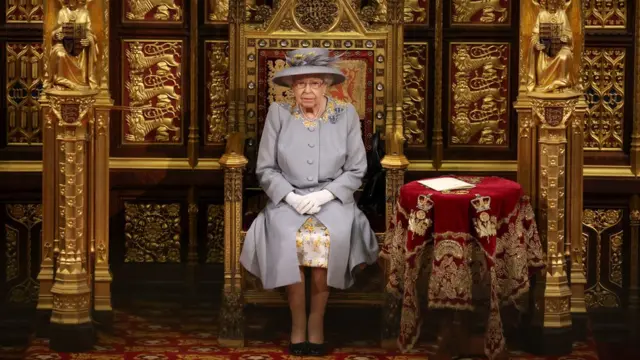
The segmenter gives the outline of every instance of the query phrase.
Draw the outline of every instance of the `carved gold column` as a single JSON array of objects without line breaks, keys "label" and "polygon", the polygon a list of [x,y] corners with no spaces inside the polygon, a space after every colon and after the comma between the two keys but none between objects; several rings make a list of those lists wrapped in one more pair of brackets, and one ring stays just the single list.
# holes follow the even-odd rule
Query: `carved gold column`
[{"label": "carved gold column", "polygon": [[[385,130],[385,145],[387,150],[381,164],[386,170],[386,206],[385,217],[387,230],[395,213],[399,189],[404,183],[404,173],[410,163],[404,154],[404,145],[405,141],[403,123],[403,114],[402,110],[404,90],[403,77],[403,56],[388,56],[389,61],[393,61],[391,68],[390,84],[387,88],[387,112]],[[399,0],[388,1],[388,24],[390,28],[389,54],[402,54],[404,47],[404,0]],[[397,348],[397,337],[400,324],[399,319],[400,301],[390,294],[386,294],[383,312],[382,346],[386,348]]]},{"label": "carved gold column", "polygon": [[95,121],[93,129],[93,140],[91,144],[93,149],[93,156],[90,160],[91,166],[89,170],[93,174],[92,190],[88,195],[91,199],[92,209],[91,207],[93,236],[91,240],[93,245],[92,250],[94,256],[93,277],[94,296],[93,301],[94,317],[102,326],[111,327],[113,320],[113,310],[111,302],[111,290],[112,276],[109,265],[109,196],[110,186],[109,177],[110,111],[113,104],[111,99],[100,94],[95,102]]},{"label": "carved gold column", "polygon": [[[550,352],[566,353],[571,351],[573,336],[573,326],[572,315],[586,315],[584,300],[584,286],[586,282],[583,273],[581,257],[582,171],[582,126],[586,105],[582,93],[570,91],[558,93],[542,93],[532,92],[520,97],[515,105],[519,119],[519,157],[518,179],[527,193],[535,194],[538,211],[537,221],[541,234],[547,245],[547,270],[540,286],[544,286],[543,299],[537,298],[540,320],[539,324],[543,327],[540,340],[545,353]],[[568,280],[567,255],[571,258],[571,288]]]},{"label": "carved gold column", "polygon": [[91,240],[94,259],[93,269],[93,317],[101,326],[109,328],[113,322],[113,310],[111,300],[111,292],[112,276],[109,265],[109,223],[110,183],[109,179],[110,137],[110,116],[114,103],[109,89],[110,69],[109,65],[110,14],[110,0],[104,0],[99,4],[92,5],[93,16],[97,19],[102,18],[101,24],[94,23],[95,29],[99,30],[102,36],[97,39],[101,44],[100,48],[102,49],[99,63],[96,67],[96,72],[100,74],[100,90],[95,103],[95,120],[92,131],[93,135],[92,142],[93,156],[90,160],[92,177],[92,190],[90,194],[92,207],[91,212],[92,219],[91,226],[93,236]]},{"label": "carved gold column", "polygon": [[518,115],[518,152],[517,181],[522,187],[524,193],[530,197],[534,208],[537,208],[537,172],[535,166],[537,163],[537,127],[533,117],[533,109],[531,99],[527,96],[523,94],[518,97],[519,98],[514,106]]},{"label": "carved gold column", "polygon": [[[539,161],[537,165],[539,193],[538,203],[539,209],[538,226],[547,242],[547,268],[545,282],[544,299],[542,308],[545,330],[554,329],[570,331],[572,325],[570,311],[571,292],[568,283],[564,254],[565,222],[565,209],[567,146],[567,124],[573,113],[577,99],[558,99],[553,97],[545,98],[541,93],[539,98],[532,96],[533,111],[539,132]],[[567,346],[571,346],[570,338],[566,336]]]},{"label": "carved gold column", "polygon": [[567,158],[567,188],[565,192],[567,199],[566,209],[568,217],[567,222],[567,232],[564,249],[565,259],[570,259],[570,265],[571,311],[574,337],[575,340],[586,340],[587,334],[587,311],[585,301],[585,289],[587,282],[585,275],[582,248],[582,219],[584,207],[583,201],[584,129],[584,120],[588,106],[582,93],[577,99],[567,132],[568,141]]},{"label": "carved gold column", "polygon": [[220,164],[224,170],[224,209],[225,213],[224,226],[224,281],[218,341],[222,346],[233,347],[239,347],[244,345],[244,305],[242,283],[242,270],[239,262],[241,247],[243,182],[242,177],[244,168],[248,161],[243,155],[242,148],[244,138],[240,133],[236,133],[228,141],[227,150],[220,160]]},{"label": "carved gold column", "polygon": [[41,243],[41,259],[40,271],[37,277],[40,285],[37,307],[38,317],[37,336],[47,336],[47,328],[53,307],[53,296],[51,292],[55,276],[54,267],[56,256],[54,250],[57,240],[55,236],[57,225],[57,200],[55,183],[57,178],[56,165],[57,152],[56,141],[56,119],[49,110],[49,101],[44,93],[40,100],[43,116],[44,114],[43,147],[42,199],[43,205],[42,236]]},{"label": "carved gold column", "polygon": [[87,214],[89,199],[87,192],[89,185],[89,151],[91,131],[94,120],[92,107],[98,91],[45,90],[50,103],[50,111],[56,123],[56,147],[59,179],[56,183],[59,225],[55,232],[60,244],[60,253],[57,263],[55,282],[51,290],[53,297],[53,305],[51,321],[50,346],[54,351],[81,351],[91,349],[95,340],[95,336],[90,312],[91,290],[89,286],[88,261],[89,241],[88,236],[90,225]]},{"label": "carved gold column", "polygon": [[111,280],[108,257],[109,249],[109,137],[110,111],[113,105],[109,89],[109,0],[88,2],[84,7],[65,2],[44,1],[44,93],[40,100],[45,120],[43,156],[43,257],[39,279],[41,283],[38,308],[43,311],[50,310],[50,344],[55,351],[83,351],[93,347],[94,338],[92,314],[102,324],[110,324],[112,311],[110,290]]},{"label": "carved gold column", "polygon": [[632,196],[630,206],[630,265],[629,288],[629,310],[631,313],[630,323],[632,331],[630,339],[637,338],[640,331],[640,280],[639,276],[640,256],[640,196],[636,194]]},{"label": "carved gold column", "polygon": [[[547,252],[546,272],[536,278],[531,328],[534,332],[528,338],[532,352],[547,354],[567,354],[571,352],[574,338],[586,335],[579,330],[586,328],[586,310],[584,300],[584,288],[586,281],[583,273],[581,241],[582,236],[583,186],[583,121],[587,107],[581,82],[582,54],[584,46],[584,27],[582,17],[582,0],[541,2],[528,0],[520,2],[519,96],[514,106],[518,114],[518,180],[532,200],[537,212],[538,227]],[[535,26],[542,23],[549,26]]]}]

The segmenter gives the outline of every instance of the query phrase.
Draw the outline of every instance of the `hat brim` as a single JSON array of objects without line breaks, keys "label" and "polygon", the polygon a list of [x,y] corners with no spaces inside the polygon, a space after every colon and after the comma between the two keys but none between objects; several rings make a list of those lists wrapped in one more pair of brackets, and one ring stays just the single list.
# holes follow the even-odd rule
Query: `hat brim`
[{"label": "hat brim", "polygon": [[292,67],[286,68],[278,72],[272,79],[273,83],[280,86],[291,87],[293,82],[293,78],[297,76],[313,75],[330,76],[332,77],[332,85],[336,85],[344,82],[346,78],[339,69],[323,66],[303,66],[299,67]]}]

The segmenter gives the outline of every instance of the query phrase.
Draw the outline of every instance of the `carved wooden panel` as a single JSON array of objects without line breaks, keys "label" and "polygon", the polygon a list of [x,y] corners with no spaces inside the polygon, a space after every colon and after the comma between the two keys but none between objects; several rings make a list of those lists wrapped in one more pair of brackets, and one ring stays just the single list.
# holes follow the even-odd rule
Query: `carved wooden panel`
[{"label": "carved wooden panel", "polygon": [[405,24],[412,25],[429,25],[429,0],[404,0],[404,18]]},{"label": "carved wooden panel", "polygon": [[207,113],[206,118],[206,144],[223,144],[227,131],[229,91],[229,45],[228,41],[207,41],[205,44],[205,50],[207,55],[206,72],[207,73],[205,94],[206,98],[206,109]]},{"label": "carved wooden panel", "polygon": [[7,42],[6,47],[6,93],[7,98],[6,119],[7,125],[6,140],[9,145],[29,145],[42,144],[42,123],[40,105],[38,100],[42,91],[43,77],[43,47],[41,43],[27,43]]},{"label": "carved wooden panel", "polygon": [[125,225],[124,229],[125,239],[125,256],[124,261],[130,263],[177,263],[181,261],[181,206],[177,203],[166,204],[125,202]]},{"label": "carved wooden panel", "polygon": [[143,22],[147,23],[151,22],[174,23],[178,23],[184,21],[184,0],[123,0],[123,22]]},{"label": "carved wooden panel", "polygon": [[489,25],[494,26],[509,26],[511,22],[511,1],[507,0],[452,0],[451,7],[451,25],[485,26]]},{"label": "carved wooden panel", "polygon": [[229,9],[229,0],[206,0],[206,12],[207,16],[206,18],[208,22],[217,23],[225,23],[228,21]]},{"label": "carved wooden panel", "polygon": [[182,144],[183,140],[182,133],[183,103],[182,99],[183,87],[182,71],[183,49],[183,44],[181,40],[148,40],[132,39],[123,41],[123,92],[122,104],[133,108],[124,113],[124,120],[122,124],[122,143],[127,144],[144,144],[151,143]]},{"label": "carved wooden panel", "polygon": [[206,263],[213,263],[224,264],[224,205],[218,204],[213,204],[208,206],[207,213],[207,228]]},{"label": "carved wooden panel", "polygon": [[43,23],[44,13],[43,0],[7,0],[6,5],[6,23]]},{"label": "carved wooden panel", "polygon": [[7,204],[3,206],[5,212],[4,231],[4,239],[5,277],[2,281],[6,284],[7,290],[4,301],[8,303],[21,304],[35,303],[37,301],[39,284],[36,278],[39,270],[39,252],[42,224],[42,204]]},{"label": "carved wooden panel", "polygon": [[428,76],[428,43],[405,43],[404,48],[404,61],[403,74],[404,86],[403,107],[404,129],[408,146],[426,145],[426,125]]},{"label": "carved wooden panel", "polygon": [[583,146],[587,150],[622,150],[623,140],[625,101],[625,82],[626,48],[601,48],[587,47],[583,55],[583,75],[586,99],[589,105],[585,119],[584,126],[585,137]]},{"label": "carved wooden panel", "polygon": [[583,0],[583,16],[585,24],[585,28],[590,29],[624,29],[627,27],[628,17],[629,0],[610,0],[606,1],[596,0]]},{"label": "carved wooden panel", "polygon": [[331,97],[349,102],[354,105],[361,119],[363,138],[366,148],[370,151],[374,123],[384,122],[385,67],[384,40],[354,40],[312,40],[262,40],[248,39],[248,45],[258,49],[248,51],[247,74],[247,125],[250,132],[256,131],[259,138],[269,105],[274,101],[293,102],[293,94],[291,89],[278,86],[271,82],[272,76],[285,66],[284,58],[287,51],[301,47],[329,47],[342,54],[340,64],[342,72],[346,75],[347,81],[337,86],[331,87],[328,92]]},{"label": "carved wooden panel", "polygon": [[624,228],[623,218],[624,214],[624,209],[585,209],[583,213],[583,230],[582,239],[583,261],[587,283],[585,290],[585,301],[588,309],[601,308],[619,308],[622,304],[621,300],[623,285],[623,262]]},{"label": "carved wooden panel", "polygon": [[448,141],[451,146],[493,147],[508,147],[509,135],[509,67],[510,43],[450,43],[450,52],[451,56],[450,65],[449,122],[449,136]]}]

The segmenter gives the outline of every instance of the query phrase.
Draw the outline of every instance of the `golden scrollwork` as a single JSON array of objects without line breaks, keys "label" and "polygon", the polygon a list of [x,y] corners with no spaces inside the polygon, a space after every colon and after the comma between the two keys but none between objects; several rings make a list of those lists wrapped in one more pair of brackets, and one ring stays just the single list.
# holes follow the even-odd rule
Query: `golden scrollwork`
[{"label": "golden scrollwork", "polygon": [[623,238],[623,232],[619,231],[609,237],[610,250],[609,263],[609,281],[618,286],[622,288],[623,270],[623,257],[622,250],[624,241]]},{"label": "golden scrollwork", "polygon": [[329,30],[339,18],[338,16],[339,6],[336,0],[299,0],[295,2],[293,11],[294,17],[299,24],[306,30],[312,32],[321,32]]},{"label": "golden scrollwork", "polygon": [[42,23],[44,18],[44,11],[43,0],[34,0],[30,1],[18,0],[8,0],[6,6],[6,23]]},{"label": "golden scrollwork", "polygon": [[403,108],[404,130],[407,144],[412,145],[425,145],[425,139],[426,103],[428,68],[428,43],[405,43],[404,50],[403,81],[404,85]]},{"label": "golden scrollwork", "polygon": [[229,96],[229,44],[226,42],[207,42],[208,65],[207,94],[209,104],[208,108],[209,112],[207,116],[208,125],[207,142],[215,144],[223,144],[227,131]]},{"label": "golden scrollwork", "polygon": [[6,263],[5,267],[6,277],[6,282],[10,282],[19,276],[19,248],[18,244],[19,240],[19,230],[5,223],[5,259]]},{"label": "golden scrollwork", "polygon": [[482,25],[493,24],[503,24],[508,23],[509,17],[509,0],[453,0],[451,11],[452,11],[451,18],[451,24],[478,24]]},{"label": "golden scrollwork", "polygon": [[581,235],[581,242],[582,258],[583,274],[586,280],[587,279],[588,279],[589,274],[588,259],[590,258],[589,251],[589,234],[583,232]]},{"label": "golden scrollwork", "polygon": [[625,103],[624,98],[625,94],[626,48],[597,48],[587,47],[582,55],[584,69],[583,73],[586,99],[589,106],[587,110],[584,127],[585,134],[584,145],[585,150],[622,150],[623,144],[624,119]]},{"label": "golden scrollwork", "polygon": [[124,141],[130,143],[167,142],[177,144],[182,142],[181,130],[182,100],[182,81],[181,66],[183,45],[182,41],[170,40],[166,41],[158,40],[124,40],[126,60],[122,71],[129,76],[129,80],[125,82],[123,105],[132,107],[125,117],[127,123],[123,125]]},{"label": "golden scrollwork", "polygon": [[[257,5],[256,0],[246,0],[245,5],[246,6],[245,17],[246,21],[249,23],[249,27],[258,30],[262,30],[266,29],[269,25],[275,13],[279,8],[281,1],[274,2],[272,7],[265,4]],[[229,16],[231,17],[231,13]]]},{"label": "golden scrollwork", "polygon": [[229,0],[207,0],[207,8],[208,20],[212,22],[225,22],[228,20],[229,12]]},{"label": "golden scrollwork", "polygon": [[208,205],[207,216],[207,254],[206,263],[217,263],[221,264],[224,263],[224,205],[216,204]]},{"label": "golden scrollwork", "polygon": [[126,245],[125,262],[156,262],[160,263],[171,262],[180,262],[181,219],[180,204],[175,203],[169,204],[137,203],[125,202],[125,237]]},{"label": "golden scrollwork", "polygon": [[183,20],[183,0],[126,0],[124,3],[125,19],[132,21],[149,21],[178,22]]},{"label": "golden scrollwork", "polygon": [[[585,302],[588,308],[608,308],[621,306],[620,296],[610,286],[622,287],[622,257],[623,235],[622,231],[616,231],[622,224],[623,209],[584,209],[583,214],[583,230],[589,242],[595,240],[596,244],[595,249],[595,259],[587,259],[587,264],[595,261],[595,282],[585,290]],[[609,252],[608,256],[603,254],[603,238],[605,233],[609,233],[610,231],[614,231],[608,235],[608,242]],[[603,265],[608,261],[609,274],[603,274]],[[595,233],[595,239],[589,237],[589,232]],[[588,243],[586,247],[590,247]]]},{"label": "golden scrollwork", "polygon": [[628,11],[629,5],[627,0],[612,0],[608,1],[588,0],[583,0],[583,14],[586,29],[625,29],[628,21]]},{"label": "golden scrollwork", "polygon": [[404,0],[404,20],[405,24],[428,24],[428,18],[429,0]]},{"label": "golden scrollwork", "polygon": [[508,95],[508,64],[509,44],[451,43],[451,64],[453,77],[451,85],[451,130],[450,143],[461,145],[482,145],[503,146],[507,144],[507,137],[509,114],[507,103]]},{"label": "golden scrollwork", "polygon": [[[366,5],[362,6],[360,1],[352,1],[351,5],[357,12],[358,16],[366,28],[371,29],[375,29],[377,24],[386,24],[388,20],[389,12],[388,6],[390,2],[387,0],[375,0],[371,1],[368,1]],[[403,17],[405,16],[403,12]]]},{"label": "golden scrollwork", "polygon": [[89,308],[89,294],[82,294],[80,295],[55,296],[54,297],[54,308],[64,311],[65,310],[76,310],[80,308]]},{"label": "golden scrollwork", "polygon": [[569,310],[569,304],[570,306],[569,298],[565,297],[561,298],[545,299],[545,310],[544,308],[545,313],[567,313]]},{"label": "golden scrollwork", "polygon": [[42,204],[17,204],[13,205],[9,204],[7,207],[7,213],[11,219],[23,225],[30,230],[34,226],[42,221]]},{"label": "golden scrollwork", "polygon": [[22,43],[8,42],[6,46],[7,61],[6,66],[7,82],[6,86],[7,100],[7,143],[11,145],[33,145],[42,143],[42,128],[41,109],[38,101],[43,83],[43,60],[44,50],[41,43]]}]

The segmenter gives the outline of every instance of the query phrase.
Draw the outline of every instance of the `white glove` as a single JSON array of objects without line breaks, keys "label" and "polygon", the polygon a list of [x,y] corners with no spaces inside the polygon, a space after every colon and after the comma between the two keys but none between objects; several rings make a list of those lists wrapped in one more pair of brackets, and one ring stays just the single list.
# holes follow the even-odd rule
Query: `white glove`
[{"label": "white glove", "polygon": [[286,202],[297,211],[300,215],[306,214],[310,214],[311,210],[316,210],[315,208],[317,207],[317,211],[319,211],[319,207],[310,199],[305,196],[298,195],[291,191],[285,198],[285,202]]},{"label": "white glove", "polygon": [[308,194],[303,197],[306,198],[311,199],[311,200],[316,206],[320,207],[329,202],[335,199],[335,195],[329,191],[325,189],[320,191],[319,191]]}]

